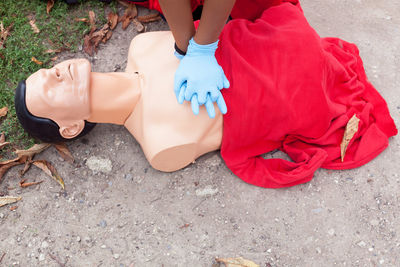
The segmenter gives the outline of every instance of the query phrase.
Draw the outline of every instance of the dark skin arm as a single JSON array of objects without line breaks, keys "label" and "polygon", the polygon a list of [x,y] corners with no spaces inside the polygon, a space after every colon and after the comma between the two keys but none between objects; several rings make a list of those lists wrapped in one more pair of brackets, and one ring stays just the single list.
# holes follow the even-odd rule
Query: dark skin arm
[{"label": "dark skin arm", "polygon": [[196,32],[194,27],[190,0],[159,0],[160,5],[166,18],[177,45],[182,51],[186,52],[189,41],[193,36],[196,43],[203,45],[212,43],[218,40],[218,38],[226,22],[236,0],[205,0],[199,26]]}]

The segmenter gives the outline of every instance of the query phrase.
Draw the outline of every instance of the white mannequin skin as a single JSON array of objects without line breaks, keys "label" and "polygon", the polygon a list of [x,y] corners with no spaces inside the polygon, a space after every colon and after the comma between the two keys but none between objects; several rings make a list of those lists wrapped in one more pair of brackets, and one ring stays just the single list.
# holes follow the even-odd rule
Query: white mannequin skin
[{"label": "white mannequin skin", "polygon": [[216,114],[214,119],[209,118],[205,108],[201,106],[199,115],[194,115],[191,110],[190,103],[178,104],[173,91],[173,84],[174,74],[179,62],[173,54],[173,48],[174,40],[171,32],[152,32],[139,35],[132,40],[129,51],[126,72],[122,73],[99,73],[91,72],[90,63],[85,59],[74,59],[65,61],[56,65],[50,69],[42,69],[30,76],[26,81],[26,102],[27,108],[34,116],[48,118],[56,122],[60,128],[60,134],[67,139],[75,137],[84,129],[84,121],[124,125],[140,144],[147,159],[154,168],[163,171],[173,171],[183,168],[205,153],[219,149],[221,144],[223,120],[222,115],[215,106]]}]

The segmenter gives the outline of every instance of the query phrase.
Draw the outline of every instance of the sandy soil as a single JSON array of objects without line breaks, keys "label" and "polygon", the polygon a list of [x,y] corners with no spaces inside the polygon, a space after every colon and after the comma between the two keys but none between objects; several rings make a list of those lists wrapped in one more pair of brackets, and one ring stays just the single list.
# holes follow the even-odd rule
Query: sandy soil
[{"label": "sandy soil", "polygon": [[[42,185],[18,190],[18,168],[12,169],[0,186],[3,191],[15,186],[8,194],[22,196],[23,200],[17,203],[18,209],[10,212],[9,207],[0,207],[0,256],[5,253],[0,266],[62,266],[56,261],[72,266],[214,266],[214,257],[233,257],[242,256],[264,266],[400,266],[400,223],[399,174],[400,138],[391,138],[389,148],[373,161],[358,169],[345,171],[319,170],[310,183],[287,189],[274,190],[258,188],[244,183],[227,169],[218,152],[207,154],[185,169],[172,173],[162,173],[151,168],[137,143],[123,127],[108,125],[99,125],[88,136],[69,145],[76,161],[73,165],[66,163],[52,148],[36,157],[51,161],[65,180],[67,190],[61,191],[58,184],[33,167],[26,175],[28,179],[45,181]],[[312,26],[323,36],[336,36],[358,44],[369,78],[385,98],[396,123],[400,126],[400,49],[400,5],[398,0],[377,1],[373,0],[316,0],[303,0],[303,8]],[[97,55],[90,57],[81,54],[64,54],[62,58],[87,57],[93,64],[94,71],[112,72],[124,70],[129,42],[137,33],[132,25],[124,32],[119,25],[111,40],[101,47]],[[147,24],[147,31],[169,29],[164,21]],[[100,163],[93,167],[90,162]]]}]

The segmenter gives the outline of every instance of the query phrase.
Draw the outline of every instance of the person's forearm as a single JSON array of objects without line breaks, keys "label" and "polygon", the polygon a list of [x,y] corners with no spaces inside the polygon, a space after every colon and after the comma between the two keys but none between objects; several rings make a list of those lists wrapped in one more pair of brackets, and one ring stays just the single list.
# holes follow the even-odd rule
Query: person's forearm
[{"label": "person's forearm", "polygon": [[189,40],[193,37],[195,33],[195,29],[194,27],[190,0],[159,0],[160,5],[164,15],[168,23],[174,37],[176,43],[179,49],[186,52]]},{"label": "person's forearm", "polygon": [[205,0],[201,17],[200,23],[196,33],[194,37],[195,42],[202,45],[212,43],[218,40],[218,38],[227,20],[235,2],[235,0]]}]

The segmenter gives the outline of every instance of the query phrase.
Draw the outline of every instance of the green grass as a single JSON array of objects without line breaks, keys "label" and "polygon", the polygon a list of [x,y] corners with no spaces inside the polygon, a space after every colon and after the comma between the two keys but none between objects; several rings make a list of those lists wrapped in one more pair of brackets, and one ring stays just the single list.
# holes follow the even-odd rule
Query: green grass
[{"label": "green grass", "polygon": [[[31,145],[35,142],[24,131],[20,126],[15,113],[14,104],[14,95],[15,89],[19,81],[26,79],[30,74],[41,68],[47,68],[53,65],[52,57],[56,56],[56,54],[49,54],[44,52],[49,49],[63,49],[72,51],[76,51],[79,45],[82,45],[84,34],[89,31],[89,27],[86,23],[75,21],[75,18],[88,18],[88,11],[93,10],[96,14],[97,26],[102,26],[106,21],[104,9],[106,5],[99,1],[82,1],[81,4],[69,6],[60,0],[56,1],[49,15],[46,12],[47,1],[43,0],[17,1],[13,0],[0,0],[0,22],[2,22],[5,28],[12,24],[14,25],[5,43],[5,48],[0,49],[0,108],[6,106],[10,109],[7,117],[2,119],[0,127],[0,132],[5,133],[7,141],[12,142],[14,147],[26,147]],[[37,27],[41,30],[38,34],[34,33],[29,23],[29,17],[35,17]],[[32,56],[44,63],[41,66],[31,61]],[[116,10],[116,4],[114,1],[110,6],[112,10]]]}]

